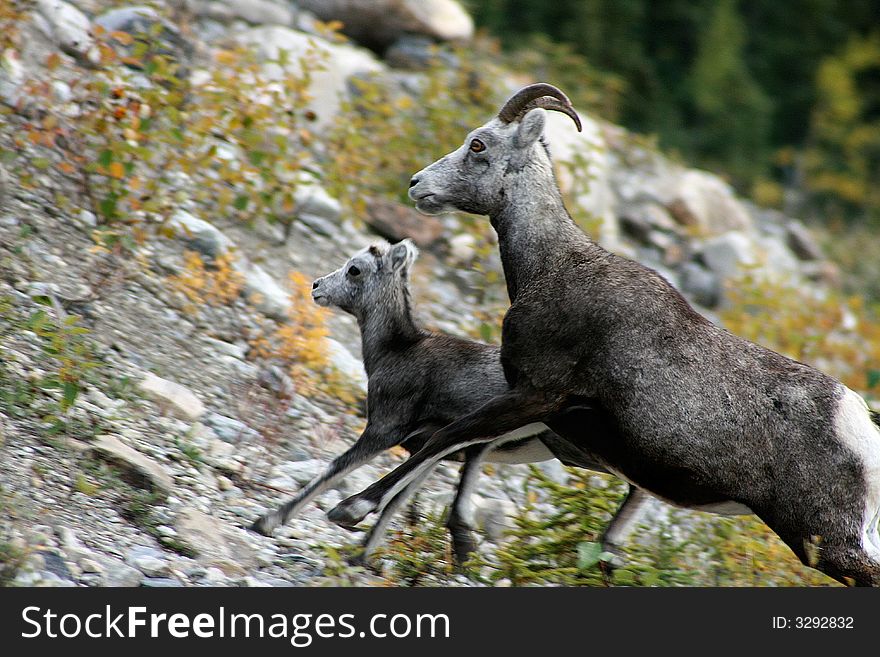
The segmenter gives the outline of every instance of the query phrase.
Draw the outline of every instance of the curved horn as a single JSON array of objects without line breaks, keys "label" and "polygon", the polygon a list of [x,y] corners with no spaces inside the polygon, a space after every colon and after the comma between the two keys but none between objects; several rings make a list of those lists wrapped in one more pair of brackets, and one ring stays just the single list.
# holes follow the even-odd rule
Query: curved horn
[{"label": "curved horn", "polygon": [[520,119],[527,112],[538,107],[561,112],[572,118],[579,132],[583,130],[581,122],[570,101],[566,95],[555,86],[545,83],[537,83],[525,87],[513,95],[505,104],[498,113],[498,118],[505,123],[510,123]]}]

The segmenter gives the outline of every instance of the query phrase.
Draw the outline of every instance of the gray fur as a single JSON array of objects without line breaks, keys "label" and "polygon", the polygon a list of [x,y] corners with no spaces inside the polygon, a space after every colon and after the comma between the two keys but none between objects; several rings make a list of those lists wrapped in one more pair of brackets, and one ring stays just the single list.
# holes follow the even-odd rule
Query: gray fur
[{"label": "gray fur", "polygon": [[[507,390],[498,347],[423,330],[414,319],[410,299],[409,273],[418,249],[408,240],[395,244],[377,243],[356,253],[341,268],[313,282],[312,298],[320,305],[339,308],[355,316],[361,330],[363,360],[368,377],[368,424],[355,444],[331,463],[329,469],[303,488],[297,496],[255,522],[251,529],[267,535],[299,512],[309,502],[347,474],[386,449],[400,444],[415,454],[437,429],[478,408],[482,403]],[[605,471],[591,459],[540,424],[534,437],[527,436],[502,444],[510,435],[488,445],[479,445],[465,451],[461,480],[447,523],[452,536],[457,560],[464,561],[475,546],[470,518],[470,498],[482,461],[531,462],[543,451],[548,459],[557,453],[565,463]],[[419,487],[419,480],[388,502],[364,544],[364,558],[377,547],[393,512]],[[616,540],[606,546],[612,552],[617,546],[617,537],[629,534],[631,523],[616,527],[613,519],[606,532]],[[419,477],[426,478],[432,468],[426,468]]]},{"label": "gray fur", "polygon": [[[686,507],[748,507],[767,523],[802,561],[845,583],[880,585],[880,550],[876,524],[880,506],[880,434],[861,399],[834,379],[810,367],[738,337],[706,321],[655,271],[605,250],[577,228],[563,205],[543,137],[532,138],[545,121],[545,110],[535,108],[517,123],[494,119],[468,136],[463,146],[415,175],[409,191],[419,210],[430,213],[458,210],[489,215],[498,238],[511,304],[504,321],[501,359],[511,390],[436,433],[420,453],[362,493],[341,503],[329,517],[350,523],[358,513],[366,513],[423,463],[456,446],[476,444],[511,426],[542,420],[608,469],[667,501]],[[603,415],[610,431],[583,431],[557,414],[575,401]],[[477,138],[487,147],[477,154],[468,146]]]}]

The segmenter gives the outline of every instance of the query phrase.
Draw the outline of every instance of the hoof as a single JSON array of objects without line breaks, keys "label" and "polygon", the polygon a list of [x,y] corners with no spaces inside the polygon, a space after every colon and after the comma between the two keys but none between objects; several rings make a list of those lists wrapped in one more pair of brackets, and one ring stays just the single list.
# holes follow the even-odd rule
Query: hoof
[{"label": "hoof", "polygon": [[356,567],[365,567],[369,564],[369,559],[367,555],[362,551],[356,553],[351,555],[346,558],[346,562],[351,566]]},{"label": "hoof", "polygon": [[477,550],[477,545],[472,533],[468,531],[454,530],[450,528],[452,536],[453,557],[456,565],[460,567],[464,565],[473,555]]},{"label": "hoof", "polygon": [[375,505],[367,500],[359,499],[355,496],[342,501],[327,513],[327,518],[332,522],[345,529],[354,530],[358,524],[371,512],[375,509]]},{"label": "hoof", "polygon": [[267,537],[272,535],[274,531],[278,526],[278,522],[269,515],[261,517],[257,520],[248,528],[249,530]]}]

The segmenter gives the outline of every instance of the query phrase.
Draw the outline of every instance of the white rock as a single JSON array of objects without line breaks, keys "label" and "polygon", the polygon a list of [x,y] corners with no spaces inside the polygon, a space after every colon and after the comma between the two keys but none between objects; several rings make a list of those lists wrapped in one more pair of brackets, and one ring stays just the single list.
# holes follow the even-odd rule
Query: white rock
[{"label": "white rock", "polygon": [[344,345],[331,338],[327,338],[328,354],[332,366],[366,393],[367,389],[367,376],[361,361],[353,356]]},{"label": "white rock", "polygon": [[290,307],[289,295],[261,266],[240,259],[233,262],[233,268],[244,276],[244,291],[252,300],[257,309],[268,317],[281,321],[287,321],[287,312]]},{"label": "white rock", "polygon": [[325,461],[318,459],[312,459],[303,461],[287,462],[280,465],[276,466],[276,470],[286,477],[301,485],[306,484],[325,470],[328,464]]},{"label": "white rock", "polygon": [[0,100],[11,107],[15,107],[22,99],[22,88],[26,80],[26,72],[20,56],[18,52],[8,47],[0,56]]},{"label": "white rock", "polygon": [[46,22],[37,24],[48,38],[52,39],[55,44],[65,52],[75,55],[85,55],[94,44],[90,34],[90,23],[87,17],[76,7],[61,0],[37,0],[37,9]]},{"label": "white rock", "polygon": [[227,253],[234,245],[231,240],[212,224],[199,218],[184,210],[180,209],[173,213],[168,222],[168,226],[175,231],[176,235],[187,241],[195,250],[209,257],[213,258]]},{"label": "white rock", "polygon": [[323,20],[340,20],[343,24],[343,32],[357,41],[378,49],[386,47],[405,34],[421,34],[440,40],[470,40],[474,32],[473,20],[457,0],[300,0],[301,7],[314,13]]},{"label": "white rock", "polygon": [[179,384],[157,376],[148,372],[138,386],[141,391],[179,418],[188,421],[198,420],[205,412],[205,406],[191,390]]},{"label": "white rock", "polygon": [[[343,44],[335,44],[315,36],[280,26],[268,26],[249,29],[234,35],[240,43],[254,47],[258,56],[264,63],[264,72],[270,79],[277,80],[289,75],[302,76],[300,59],[316,47],[327,67],[323,70],[313,71],[309,91],[312,97],[308,107],[316,114],[315,129],[319,130],[328,126],[339,111],[341,99],[347,96],[347,80],[351,75],[383,71],[384,67],[370,51]],[[281,50],[287,51],[290,61],[285,70],[269,60],[277,60]]]},{"label": "white rock", "polygon": [[477,240],[471,233],[460,233],[449,239],[450,254],[453,260],[460,264],[470,264],[476,255],[476,248]]},{"label": "white rock", "polygon": [[751,218],[744,206],[735,196],[730,186],[713,174],[698,170],[687,170],[680,176],[677,186],[667,198],[667,203],[674,217],[686,225],[694,226],[698,231],[708,235],[715,235],[733,230],[748,230],[752,224]]}]

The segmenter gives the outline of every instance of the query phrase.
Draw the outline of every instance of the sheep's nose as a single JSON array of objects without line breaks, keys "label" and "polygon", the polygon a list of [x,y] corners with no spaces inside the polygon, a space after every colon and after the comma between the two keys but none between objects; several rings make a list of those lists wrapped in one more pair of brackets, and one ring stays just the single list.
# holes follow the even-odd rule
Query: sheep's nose
[{"label": "sheep's nose", "polygon": [[415,186],[419,181],[418,177],[412,177],[409,184],[409,188],[411,188]]},{"label": "sheep's nose", "polygon": [[320,284],[320,279],[317,279],[313,282],[312,287],[313,290],[318,288]]}]

